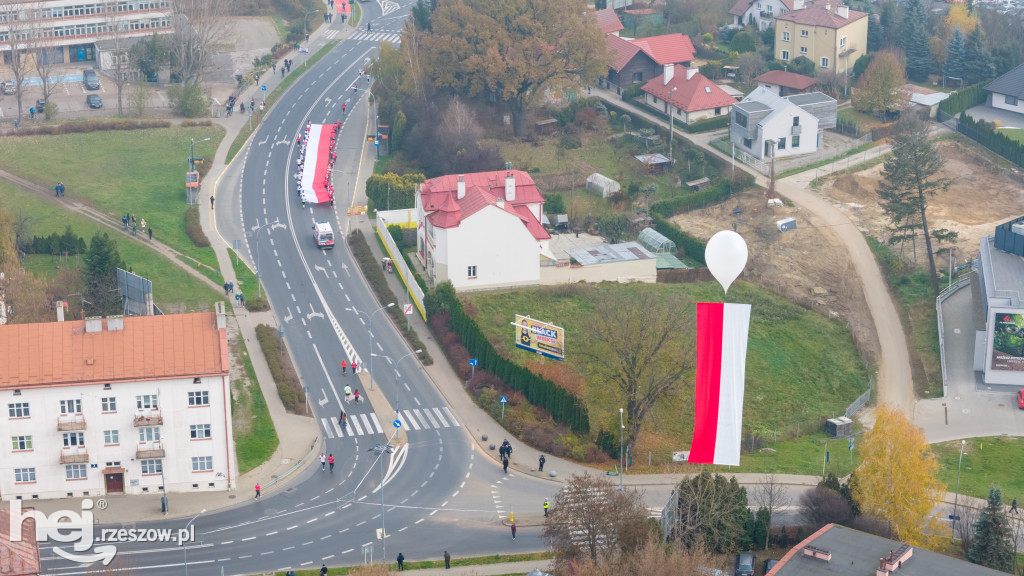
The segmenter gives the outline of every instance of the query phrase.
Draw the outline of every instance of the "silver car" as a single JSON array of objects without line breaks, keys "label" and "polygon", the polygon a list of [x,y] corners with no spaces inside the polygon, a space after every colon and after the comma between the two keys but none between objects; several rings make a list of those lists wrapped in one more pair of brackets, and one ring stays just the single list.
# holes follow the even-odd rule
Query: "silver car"
[{"label": "silver car", "polygon": [[15,94],[16,90],[16,82],[9,80],[0,83],[0,92],[6,95],[10,95]]}]

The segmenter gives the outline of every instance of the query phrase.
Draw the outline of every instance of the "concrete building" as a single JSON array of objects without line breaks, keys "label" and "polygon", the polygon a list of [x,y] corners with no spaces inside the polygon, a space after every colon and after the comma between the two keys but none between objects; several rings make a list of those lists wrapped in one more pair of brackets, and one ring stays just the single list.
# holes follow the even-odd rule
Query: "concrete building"
[{"label": "concrete building", "polygon": [[987,105],[994,109],[1005,110],[1024,115],[1024,63],[1004,74],[984,87],[989,94]]},{"label": "concrete building", "polygon": [[868,17],[867,13],[850,10],[848,6],[839,4],[837,0],[829,0],[806,6],[804,0],[794,0],[794,10],[776,17],[775,38],[775,56],[777,60],[790,61],[802,56],[812,61],[817,70],[828,70],[843,74],[850,70],[857,59],[866,52]]},{"label": "concrete building", "polygon": [[0,51],[4,64],[8,66],[12,44],[22,49],[35,49],[37,58],[51,58],[55,64],[94,64],[98,58],[97,43],[109,37],[114,26],[120,26],[123,38],[134,38],[170,32],[172,19],[168,0],[5,0],[0,7]]},{"label": "concrete building", "polygon": [[759,159],[791,156],[816,152],[823,143],[823,131],[836,125],[837,101],[822,93],[816,92],[780,97],[771,89],[759,87],[733,108],[730,130],[730,141],[739,149]]},{"label": "concrete building", "polygon": [[972,280],[972,292],[974,296],[975,330],[974,368],[986,385],[1005,385],[1016,388],[1024,385],[1024,302],[1020,299],[1024,288],[1024,232],[1024,216],[996,226],[995,235],[981,238],[979,255]]},{"label": "concrete building", "polygon": [[566,250],[571,259],[569,265],[546,266],[541,268],[541,284],[555,284],[579,282],[583,281],[596,283],[610,281],[623,283],[636,282],[655,283],[657,279],[657,256],[636,242],[628,242],[616,244],[605,244]]},{"label": "concrete building", "polygon": [[233,489],[237,471],[232,430],[229,359],[223,303],[218,303],[216,312],[158,316],[91,318],[75,321],[0,326],[0,404],[7,415],[0,419],[0,437],[5,438],[0,473],[0,496],[3,500],[73,497],[170,491],[183,492]]},{"label": "concrete building", "polygon": [[643,85],[644,103],[664,114],[672,114],[678,123],[689,124],[706,119],[729,114],[736,100],[711,81],[699,73],[696,68],[690,68],[680,65],[665,65],[663,74]]},{"label": "concrete building", "polygon": [[738,26],[753,25],[759,30],[765,30],[775,25],[775,17],[793,10],[794,0],[738,0],[734,6],[729,10],[729,14],[734,18],[733,25]]}]

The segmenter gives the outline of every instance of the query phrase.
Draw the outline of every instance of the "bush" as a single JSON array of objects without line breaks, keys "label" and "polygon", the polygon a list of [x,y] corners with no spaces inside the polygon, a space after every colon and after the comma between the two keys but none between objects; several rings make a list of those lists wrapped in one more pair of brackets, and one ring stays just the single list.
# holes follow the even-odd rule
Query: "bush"
[{"label": "bush", "polygon": [[969,115],[965,113],[960,116],[956,129],[963,134],[973,139],[992,151],[1020,167],[1024,167],[1024,144],[1010,138],[1001,132],[997,132],[992,125],[976,121]]},{"label": "bush", "polygon": [[256,327],[257,337],[283,404],[290,413],[299,414],[305,412],[305,398],[296,372],[283,344],[277,337],[277,328],[265,324],[261,324]]},{"label": "bush", "polygon": [[415,204],[415,193],[416,185],[424,182],[425,176],[421,173],[408,173],[400,175],[393,172],[371,175],[366,181],[366,192],[374,210],[413,208]]},{"label": "bush", "polygon": [[69,224],[63,234],[52,233],[48,236],[35,236],[25,245],[18,247],[28,254],[61,254],[74,255],[85,254],[87,251],[87,245],[85,239],[73,232]]},{"label": "bush", "polygon": [[641,97],[643,93],[642,88],[642,83],[633,83],[628,86],[622,90],[622,99],[624,100]]},{"label": "bush", "polygon": [[564,198],[558,194],[551,194],[544,197],[545,202],[544,207],[544,212],[548,214],[560,214],[565,213],[565,209]]},{"label": "bush", "polygon": [[939,111],[949,115],[954,116],[972,107],[982,104],[986,101],[988,93],[984,90],[984,84],[978,84],[950,94],[948,98],[939,103]]},{"label": "bush", "polygon": [[185,215],[185,219],[186,233],[196,247],[208,247],[211,245],[209,240],[202,229],[198,206],[193,205],[186,208]]},{"label": "bush", "polygon": [[712,60],[699,67],[699,73],[709,79],[714,80],[718,79],[722,77],[723,67],[722,61],[718,60]]},{"label": "bush", "polygon": [[173,111],[178,115],[187,118],[193,118],[209,116],[210,110],[207,99],[203,94],[200,85],[194,82],[189,82],[184,84],[178,84],[170,86],[167,93],[169,102]]},{"label": "bush", "polygon": [[208,127],[213,125],[211,120],[207,119],[201,120],[197,120],[185,119],[179,124],[183,127]]},{"label": "bush", "polygon": [[699,262],[706,266],[705,255],[706,244],[682,231],[660,216],[653,215],[654,229],[676,244],[678,250],[682,250],[685,255]]},{"label": "bush", "polygon": [[651,206],[650,210],[651,214],[665,218],[669,218],[677,214],[719,202],[730,196],[733,191],[732,181],[724,180],[699,192],[680,195],[668,200],[658,202]]},{"label": "bush", "polygon": [[582,148],[582,142],[578,135],[566,134],[561,137],[559,142],[558,147],[567,150]]},{"label": "bush", "polygon": [[755,37],[749,32],[745,30],[735,34],[731,40],[729,46],[731,52],[745,53],[755,51]]},{"label": "bush", "polygon": [[86,133],[99,131],[122,130],[135,130],[157,128],[170,128],[171,122],[163,120],[124,119],[114,118],[102,118],[85,121],[71,121],[53,125],[21,126],[18,131],[6,133],[4,137],[19,136],[46,135],[57,135],[75,133]]},{"label": "bush", "polygon": [[689,124],[684,124],[683,127],[688,133],[701,133],[716,130],[728,126],[730,121],[730,115],[728,114],[718,116],[702,120]]}]

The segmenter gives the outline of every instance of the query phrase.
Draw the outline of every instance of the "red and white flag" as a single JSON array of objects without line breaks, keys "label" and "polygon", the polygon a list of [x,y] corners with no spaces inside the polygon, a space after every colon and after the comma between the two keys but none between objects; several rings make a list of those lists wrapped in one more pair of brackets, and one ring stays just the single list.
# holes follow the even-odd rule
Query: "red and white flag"
[{"label": "red and white flag", "polygon": [[695,426],[692,444],[687,462],[725,465],[740,465],[740,455],[746,352],[751,308],[749,304],[697,303]]}]

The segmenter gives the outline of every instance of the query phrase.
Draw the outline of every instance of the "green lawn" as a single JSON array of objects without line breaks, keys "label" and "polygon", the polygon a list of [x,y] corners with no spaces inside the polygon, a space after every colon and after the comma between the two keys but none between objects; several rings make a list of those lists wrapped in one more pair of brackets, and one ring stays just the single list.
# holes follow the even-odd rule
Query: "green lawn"
[{"label": "green lawn", "polygon": [[246,473],[269,459],[279,445],[278,437],[243,339],[239,338],[237,354],[241,356],[249,382],[239,380],[234,383],[235,395],[232,403],[233,429],[240,474]]},{"label": "green lawn", "polygon": [[846,108],[837,111],[837,118],[842,120],[853,121],[859,126],[862,131],[870,131],[873,127],[883,124],[880,120],[872,115],[857,111],[852,108]]},{"label": "green lawn", "polygon": [[1011,139],[1024,144],[1024,129],[1016,128],[1001,128],[997,131]]},{"label": "green lawn", "polygon": [[[57,209],[50,203],[32,194],[22,191],[6,181],[0,181],[0,197],[3,209],[14,214],[30,214],[30,235],[44,236],[53,233],[62,233],[69,224],[74,232],[88,241],[97,232],[106,232],[116,241],[120,255],[133,272],[153,281],[154,301],[164,311],[191,311],[212,310],[214,301],[222,299],[218,292],[192,276],[172,262],[148,247],[121,237],[123,233],[108,229],[88,218]],[[32,255],[25,259],[26,269],[51,278],[57,274],[56,265],[78,266],[76,257],[70,257],[63,263],[47,255]]]},{"label": "green lawn", "polygon": [[58,180],[65,182],[68,200],[84,200],[119,224],[126,211],[145,219],[161,241],[181,252],[212,267],[217,265],[213,248],[196,248],[186,235],[184,221],[186,202],[184,183],[191,138],[198,140],[211,138],[210,142],[197,143],[194,150],[197,157],[211,157],[225,133],[223,127],[181,127],[135,130],[103,131],[50,136],[32,136],[0,139],[0,167],[51,189]]},{"label": "green lawn", "polygon": [[[795,305],[778,296],[743,281],[732,286],[729,300],[753,304],[747,359],[744,428],[768,441],[789,436],[800,424],[802,433],[820,430],[820,417],[841,415],[847,406],[867,388],[868,376],[845,325]],[[569,288],[559,287],[469,294],[465,297],[476,311],[477,322],[500,353],[536,370],[566,370],[579,379],[584,372],[583,357],[571,351],[579,349],[586,337],[583,319],[600,311],[594,310],[592,294],[609,293],[615,298],[627,298],[638,289],[683,294],[698,302],[722,302],[721,287],[716,283],[642,285],[606,283]],[[634,459],[646,462],[648,451],[658,455],[663,463],[672,450],[681,450],[690,444],[693,427],[693,374],[689,374],[678,391],[665,399],[651,412],[646,429],[634,451]],[[509,325],[517,312],[564,326],[568,353],[564,366],[538,366],[537,363],[556,363],[515,348]],[[594,435],[601,428],[613,430],[619,425],[615,408],[622,402],[609,387],[587,386],[585,396]],[[799,469],[806,473],[807,459],[820,461],[820,448],[805,450],[811,456],[799,458]],[[792,472],[797,470],[784,463],[778,466]]]},{"label": "green lawn", "polygon": [[[966,440],[962,466],[960,472],[960,493],[981,498],[987,498],[990,486],[997,485],[1001,487],[1004,501],[1007,505],[1014,498],[1024,498],[1024,478],[1020,473],[1020,464],[1024,456],[1024,439],[1011,437],[985,437]],[[961,441],[953,441],[931,445],[940,466],[939,479],[946,484],[948,491],[953,492],[956,488]],[[1016,408],[1007,406],[1007,410]]]}]

